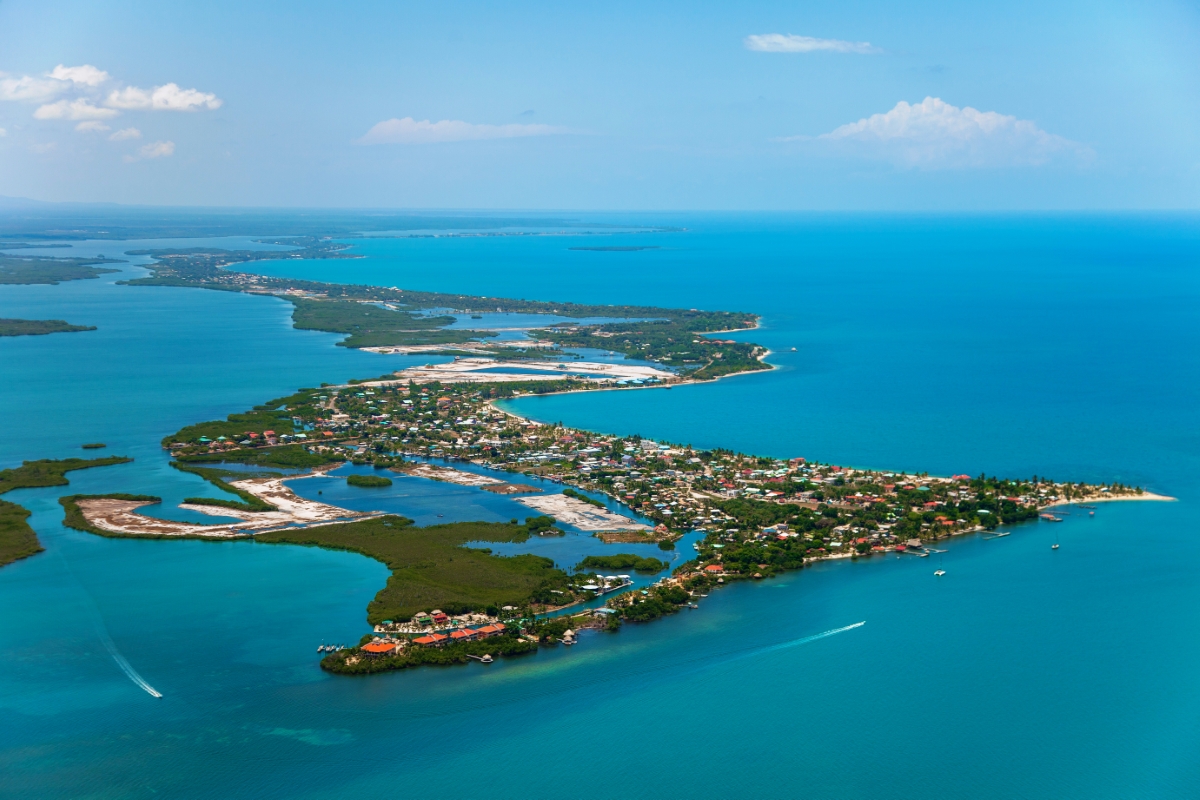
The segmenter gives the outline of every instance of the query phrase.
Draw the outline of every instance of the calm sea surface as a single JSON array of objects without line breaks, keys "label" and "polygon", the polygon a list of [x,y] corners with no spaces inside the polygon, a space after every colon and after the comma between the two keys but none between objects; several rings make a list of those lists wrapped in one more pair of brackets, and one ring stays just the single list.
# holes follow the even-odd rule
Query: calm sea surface
[{"label": "calm sea surface", "polygon": [[[162,513],[207,485],[170,468],[157,442],[187,422],[224,415],[305,386],[371,376],[413,361],[335,348],[339,336],[293,330],[285,302],[200,290],[116,286],[141,269],[58,286],[0,287],[0,317],[62,318],[97,332],[0,339],[0,467],[31,458],[80,456],[79,443],[102,440],[134,464],[70,474],[71,486],[6,494],[29,508],[47,552],[0,569],[0,796],[45,798],[442,796],[498,798],[582,797],[1147,798],[1200,796],[1200,524],[1200,221],[1195,217],[660,216],[589,221],[686,227],[681,233],[357,240],[361,260],[263,262],[255,268],[270,274],[498,296],[746,310],[763,315],[762,329],[739,335],[769,345],[776,371],[694,387],[524,399],[510,406],[521,413],[593,429],[868,467],[1124,481],[1179,497],[1179,503],[1113,503],[1055,526],[1028,524],[1004,539],[955,541],[934,580],[932,559],[883,558],[819,566],[774,580],[717,591],[698,610],[514,661],[338,680],[317,669],[317,644],[353,642],[364,630],[365,605],[387,578],[383,565],[351,554],[263,544],[109,540],[61,528],[61,494],[123,490],[164,496]],[[409,491],[397,483],[388,505],[430,522],[444,501],[447,517],[508,518],[512,501],[460,492]],[[62,254],[96,254],[195,242],[80,242]],[[164,696],[156,700],[129,678],[123,664]],[[569,249],[600,246],[654,247],[626,252]]]}]

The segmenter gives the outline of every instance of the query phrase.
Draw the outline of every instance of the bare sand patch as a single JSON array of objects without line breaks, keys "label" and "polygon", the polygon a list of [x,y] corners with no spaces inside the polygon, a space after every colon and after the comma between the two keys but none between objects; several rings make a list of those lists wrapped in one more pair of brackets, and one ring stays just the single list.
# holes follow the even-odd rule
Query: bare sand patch
[{"label": "bare sand patch", "polygon": [[629,518],[595,506],[577,499],[560,494],[550,494],[542,496],[516,498],[518,502],[553,517],[558,521],[571,525],[581,530],[590,532],[611,531],[649,531],[650,527]]}]

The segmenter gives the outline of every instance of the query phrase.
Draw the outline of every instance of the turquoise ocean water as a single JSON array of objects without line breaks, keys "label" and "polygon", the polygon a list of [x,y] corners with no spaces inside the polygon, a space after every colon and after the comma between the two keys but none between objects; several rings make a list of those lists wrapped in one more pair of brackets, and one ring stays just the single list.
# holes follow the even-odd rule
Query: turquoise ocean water
[{"label": "turquoise ocean water", "polygon": [[[335,348],[338,336],[291,330],[286,303],[226,293],[115,286],[121,275],[48,287],[0,287],[0,314],[98,325],[96,332],[0,340],[1,466],[29,458],[78,456],[80,442],[103,441],[134,464],[71,474],[71,486],[6,495],[28,506],[47,552],[0,571],[0,797],[358,797],[369,794],[513,798],[615,795],[631,797],[998,798],[1196,797],[1200,792],[1200,582],[1194,508],[1200,492],[1200,219],[1168,216],[940,217],[661,215],[600,221],[687,228],[674,233],[368,240],[354,244],[364,260],[259,263],[270,274],[504,296],[750,310],[764,315],[762,329],[741,335],[770,346],[776,371],[701,386],[525,399],[511,406],[523,414],[601,430],[869,467],[1118,480],[1177,496],[1179,503],[1113,503],[1055,526],[1026,525],[1004,539],[953,542],[935,581],[930,560],[887,558],[818,566],[779,579],[717,591],[696,611],[513,661],[340,680],[317,669],[316,644],[352,641],[363,629],[365,605],[387,576],[382,565],[351,554],[261,544],[108,540],[61,528],[57,497],[68,492],[133,491],[164,495],[166,509],[205,485],[168,467],[157,441],[187,422],[233,412],[301,386],[374,375],[409,361]],[[509,500],[447,493],[451,513],[508,516]],[[396,506],[435,519],[438,497],[422,489]],[[116,253],[162,243],[77,243],[73,253]],[[571,250],[571,246],[655,246],[634,252]],[[164,696],[153,699],[122,670],[122,662]]]}]

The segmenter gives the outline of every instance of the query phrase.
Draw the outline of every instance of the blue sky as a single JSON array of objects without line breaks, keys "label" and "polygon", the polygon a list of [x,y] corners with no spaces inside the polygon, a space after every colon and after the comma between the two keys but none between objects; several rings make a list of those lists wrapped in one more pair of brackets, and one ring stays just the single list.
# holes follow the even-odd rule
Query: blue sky
[{"label": "blue sky", "polygon": [[0,194],[48,200],[197,205],[572,209],[853,209],[884,210],[1196,208],[1200,198],[1200,6],[1183,2],[1034,2],[548,3],[73,3],[0,1]]}]

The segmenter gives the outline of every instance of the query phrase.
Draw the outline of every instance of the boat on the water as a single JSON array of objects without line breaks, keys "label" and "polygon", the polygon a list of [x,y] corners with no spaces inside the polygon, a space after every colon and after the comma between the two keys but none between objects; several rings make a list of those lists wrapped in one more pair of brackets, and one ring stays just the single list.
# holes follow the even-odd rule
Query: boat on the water
[{"label": "boat on the water", "polygon": [[935,577],[940,577],[945,575],[946,571],[943,569],[939,569],[934,572]]}]

